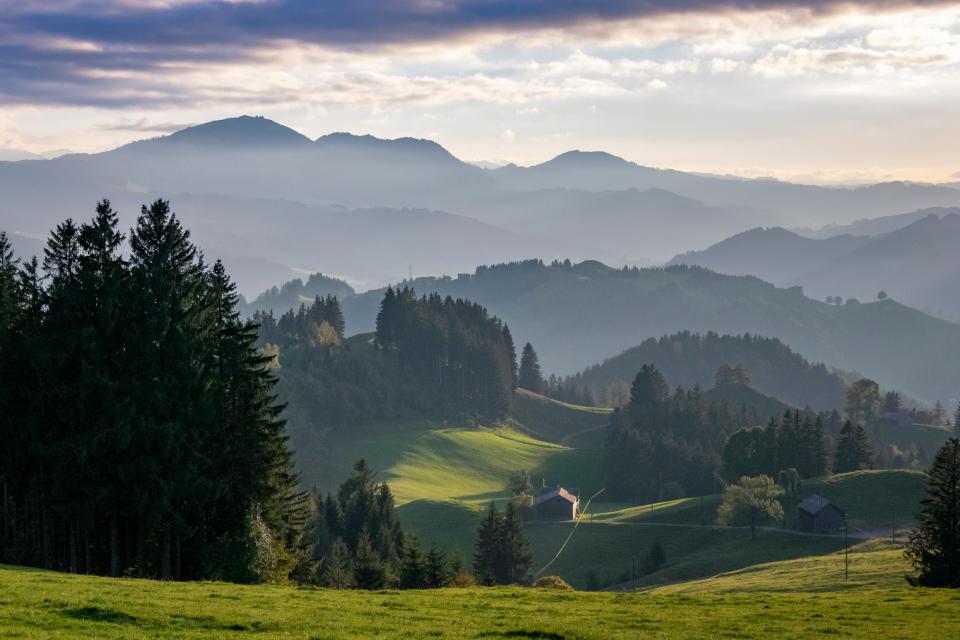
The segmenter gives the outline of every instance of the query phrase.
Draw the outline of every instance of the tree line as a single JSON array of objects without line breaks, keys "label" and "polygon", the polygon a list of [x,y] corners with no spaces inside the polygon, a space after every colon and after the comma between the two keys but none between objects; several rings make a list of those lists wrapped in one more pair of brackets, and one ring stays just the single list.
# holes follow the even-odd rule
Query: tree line
[{"label": "tree line", "polygon": [[[170,578],[286,579],[300,562],[303,504],[273,389],[276,381],[256,345],[257,327],[238,318],[236,289],[219,260],[211,265],[200,254],[166,200],[144,206],[126,238],[108,200],[102,200],[92,219],[80,225],[69,219],[58,225],[47,240],[42,259],[16,260],[6,236],[0,232],[0,422],[3,530],[0,552],[4,561],[76,572]],[[128,257],[120,251],[127,240]]]},{"label": "tree line", "polygon": [[715,486],[713,474],[720,466],[723,448],[727,438],[741,427],[767,420],[756,407],[732,404],[725,400],[708,400],[699,388],[686,389],[678,386],[672,393],[663,375],[653,365],[643,365],[634,379],[627,405],[615,411],[607,431],[603,455],[603,475],[609,498],[636,501],[649,501],[709,493]]}]

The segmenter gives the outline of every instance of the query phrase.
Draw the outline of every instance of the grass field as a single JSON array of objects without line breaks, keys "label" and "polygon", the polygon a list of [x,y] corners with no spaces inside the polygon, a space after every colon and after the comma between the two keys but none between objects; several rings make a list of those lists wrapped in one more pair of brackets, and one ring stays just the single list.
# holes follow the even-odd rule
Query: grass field
[{"label": "grass field", "polygon": [[0,637],[34,639],[61,638],[290,638],[307,640],[365,638],[519,638],[556,640],[626,638],[818,638],[830,636],[853,638],[948,638],[960,635],[960,593],[899,587],[848,591],[789,593],[754,591],[746,593],[578,593],[509,588],[404,592],[342,592],[307,588],[229,585],[220,583],[171,583],[75,576],[0,566]]},{"label": "grass field", "polygon": [[745,592],[818,592],[875,589],[897,589],[905,586],[905,575],[911,572],[911,567],[903,552],[902,546],[886,540],[872,540],[851,546],[846,560],[843,551],[828,554],[754,565],[746,568],[717,575],[711,578],[670,585],[656,589],[656,593],[722,593]]},{"label": "grass field", "polygon": [[[511,423],[492,428],[464,427],[419,421],[395,421],[372,424],[347,442],[336,443],[328,490],[348,475],[352,462],[364,456],[394,490],[403,525],[427,545],[435,543],[452,557],[469,566],[476,528],[483,508],[492,501],[502,504],[510,497],[505,485],[511,470],[530,470],[536,484],[578,486],[585,497],[600,488],[600,458],[607,416],[592,409],[559,403],[521,392],[520,404],[528,407],[526,416],[535,426]],[[622,584],[634,561],[639,563],[655,540],[664,545],[668,563],[659,571],[638,581],[642,585],[658,585],[705,578],[766,562],[790,560],[833,553],[843,546],[838,538],[812,538],[779,531],[763,531],[754,542],[743,529],[720,529],[713,526],[720,496],[714,495],[641,506],[595,502],[563,552],[549,570],[582,589],[590,586],[608,588]],[[804,482],[800,495],[820,493],[850,512],[851,530],[888,530],[897,521],[901,530],[912,517],[923,490],[923,474],[910,471],[856,472]],[[528,529],[536,569],[550,561],[571,532],[572,523],[530,523]],[[796,497],[784,499],[788,527],[794,519]],[[552,443],[535,437],[533,433],[550,435]]]}]

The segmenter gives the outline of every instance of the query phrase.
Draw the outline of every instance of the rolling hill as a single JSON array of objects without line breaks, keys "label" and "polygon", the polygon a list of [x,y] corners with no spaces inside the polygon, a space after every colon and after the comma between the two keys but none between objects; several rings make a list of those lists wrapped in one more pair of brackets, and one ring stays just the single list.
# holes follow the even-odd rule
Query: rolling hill
[{"label": "rolling hill", "polygon": [[809,294],[819,298],[837,294],[844,298],[871,299],[881,290],[911,306],[954,316],[960,315],[960,261],[955,250],[960,242],[960,214],[955,210],[928,212],[917,220],[893,231],[871,236],[840,235],[824,239],[807,238],[781,228],[753,230],[737,235],[700,252],[692,252],[675,257],[671,263],[697,265],[733,275],[754,275],[782,286],[802,285]]},{"label": "rolling hill", "polygon": [[[834,306],[806,297],[799,288],[781,289],[755,278],[722,275],[701,268],[671,267],[664,269],[614,269],[594,261],[548,264],[534,261],[478,268],[473,274],[449,278],[420,278],[408,283],[420,294],[435,293],[474,300],[508,323],[517,343],[533,342],[545,371],[568,375],[654,337],[683,331],[757,335],[778,338],[792,350],[813,361],[874,377],[885,388],[899,389],[919,399],[930,401],[954,397],[960,373],[960,325],[935,318],[892,300],[868,304]],[[345,301],[345,312],[349,332],[371,331],[383,290],[373,290]],[[759,391],[793,402],[782,391],[760,386]]]},{"label": "rolling hill", "polygon": [[778,340],[747,336],[733,336],[708,333],[704,335],[679,334],[649,339],[600,364],[594,365],[573,377],[573,381],[595,391],[616,382],[628,384],[644,364],[654,364],[672,386],[711,388],[714,383],[714,374],[721,365],[744,364],[750,376],[750,386],[761,393],[800,408],[808,406],[820,410],[843,407],[849,374],[844,375],[818,364],[812,364]]}]

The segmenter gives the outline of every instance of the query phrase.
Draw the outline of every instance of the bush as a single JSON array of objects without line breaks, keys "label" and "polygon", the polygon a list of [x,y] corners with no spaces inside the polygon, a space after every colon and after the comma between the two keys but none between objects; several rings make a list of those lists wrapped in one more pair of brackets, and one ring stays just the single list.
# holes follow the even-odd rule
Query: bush
[{"label": "bush", "polygon": [[462,588],[470,588],[476,586],[476,579],[473,574],[466,571],[461,570],[454,573],[449,583],[449,587]]},{"label": "bush", "polygon": [[570,591],[574,590],[572,586],[559,576],[552,575],[539,578],[533,583],[533,588],[538,588],[555,590]]}]

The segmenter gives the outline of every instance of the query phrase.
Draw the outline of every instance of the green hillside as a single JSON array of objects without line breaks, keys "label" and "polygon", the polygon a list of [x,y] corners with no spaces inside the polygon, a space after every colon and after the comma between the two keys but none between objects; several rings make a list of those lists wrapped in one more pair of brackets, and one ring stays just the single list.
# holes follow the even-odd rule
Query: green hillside
[{"label": "green hillside", "polygon": [[[329,490],[348,475],[352,462],[364,456],[394,491],[403,525],[425,544],[435,543],[453,557],[469,564],[476,529],[482,511],[491,500],[501,504],[511,497],[505,485],[511,470],[527,469],[536,485],[578,487],[585,498],[600,489],[600,458],[607,414],[603,411],[560,403],[521,391],[517,403],[529,425],[517,422],[489,427],[440,424],[423,421],[390,421],[369,425],[349,440],[333,443],[332,464],[326,468]],[[655,540],[662,543],[668,559],[662,570],[638,580],[640,585],[655,585],[708,577],[761,563],[828,554],[842,548],[842,538],[802,536],[788,530],[765,530],[753,541],[746,529],[713,527],[719,494],[641,506],[602,502],[602,495],[590,507],[562,553],[548,569],[580,588],[609,588],[621,583],[635,560],[639,562]],[[923,474],[910,471],[857,472],[805,482],[800,496],[818,492],[849,511],[852,531],[890,529],[895,513],[901,528],[912,516],[923,490]],[[536,570],[549,563],[570,535],[574,524],[529,522],[528,529]],[[793,524],[797,498],[784,499],[788,526]],[[531,434],[550,435],[552,443]]]},{"label": "green hillside", "polygon": [[911,568],[900,545],[887,541],[863,542],[852,547],[846,559],[842,551],[824,555],[760,564],[704,579],[657,588],[656,593],[716,593],[761,592],[836,591],[902,587]]},{"label": "green hillside", "polygon": [[257,638],[261,639],[458,638],[601,639],[733,637],[747,639],[766,637],[813,638],[836,636],[863,638],[942,638],[960,635],[960,595],[949,590],[912,589],[903,584],[881,589],[863,588],[855,591],[776,593],[577,593],[515,588],[448,589],[425,591],[343,591],[274,586],[244,586],[219,583],[182,583],[80,576],[0,566],[0,637],[38,639],[107,638],[142,639]]}]

